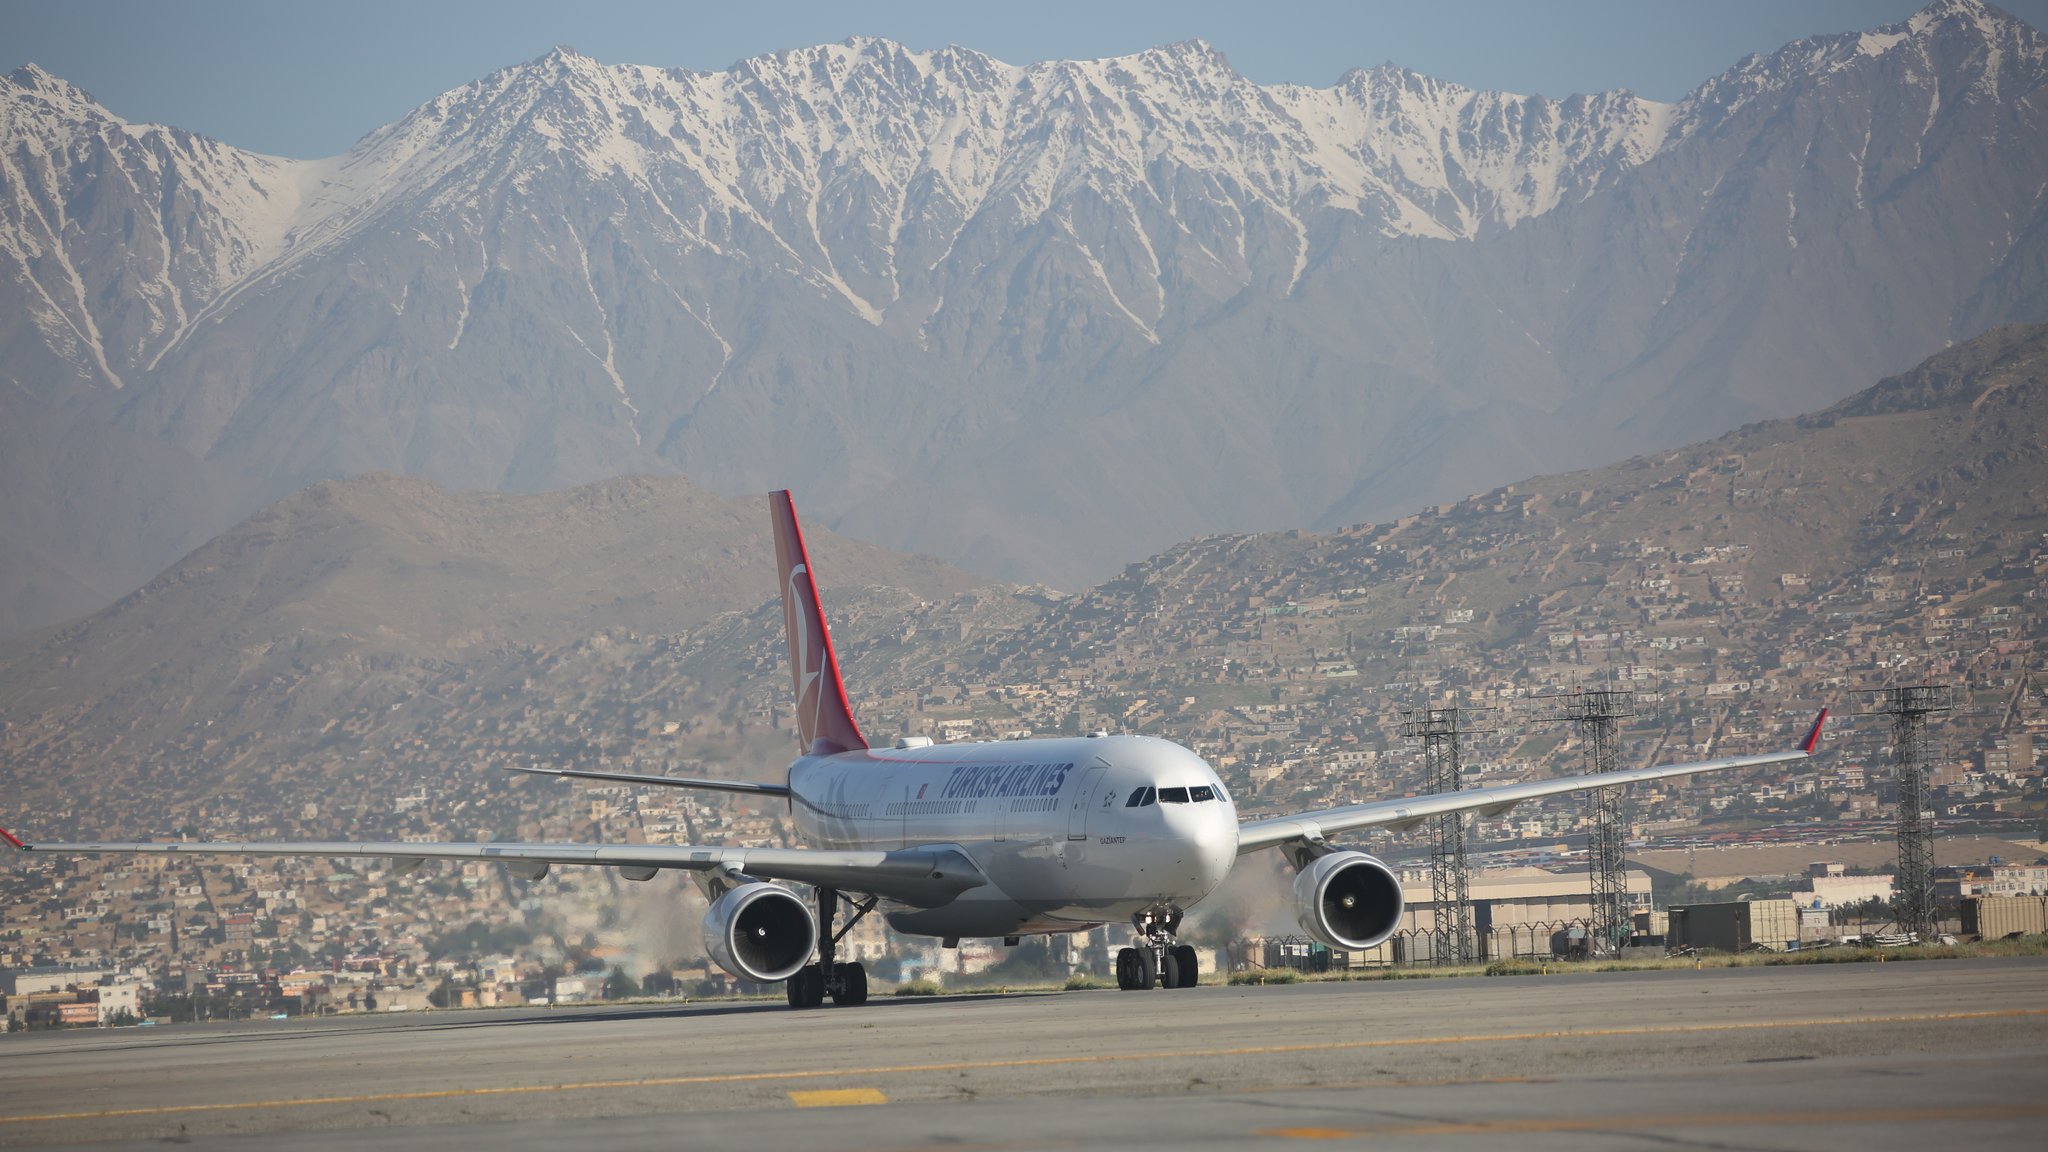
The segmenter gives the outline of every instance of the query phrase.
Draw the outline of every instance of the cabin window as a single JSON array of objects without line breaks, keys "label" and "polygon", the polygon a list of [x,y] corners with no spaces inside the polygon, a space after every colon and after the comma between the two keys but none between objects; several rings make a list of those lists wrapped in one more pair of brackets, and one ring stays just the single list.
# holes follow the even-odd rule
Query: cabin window
[{"label": "cabin window", "polygon": [[1158,789],[1158,800],[1163,803],[1189,803],[1189,790],[1184,787]]},{"label": "cabin window", "polygon": [[1212,801],[1217,798],[1212,788],[1208,786],[1195,786],[1190,788],[1191,802],[1203,802]]}]

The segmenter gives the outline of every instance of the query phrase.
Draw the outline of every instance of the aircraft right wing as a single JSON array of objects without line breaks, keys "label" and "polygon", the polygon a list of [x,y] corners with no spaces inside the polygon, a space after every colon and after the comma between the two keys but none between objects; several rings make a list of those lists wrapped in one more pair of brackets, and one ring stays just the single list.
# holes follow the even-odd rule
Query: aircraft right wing
[{"label": "aircraft right wing", "polygon": [[1816,746],[1829,711],[1823,707],[1799,749],[1534,781],[1502,786],[1400,798],[1244,822],[1239,830],[1239,855],[1296,841],[1319,843],[1329,836],[1371,827],[1410,828],[1428,818],[1450,812],[1477,811],[1486,817],[1502,814],[1525,800],[1650,780],[1808,759]]},{"label": "aircraft right wing", "polygon": [[704,871],[726,869],[762,879],[785,880],[875,895],[919,907],[936,907],[987,881],[976,866],[958,847],[935,846],[889,851],[862,851],[616,844],[463,842],[98,842],[26,843],[0,828],[0,838],[22,851],[79,854],[115,853],[169,855],[386,858],[406,872],[428,859],[502,862],[527,878],[540,878],[553,863],[616,867],[626,878],[644,880],[665,869]]}]

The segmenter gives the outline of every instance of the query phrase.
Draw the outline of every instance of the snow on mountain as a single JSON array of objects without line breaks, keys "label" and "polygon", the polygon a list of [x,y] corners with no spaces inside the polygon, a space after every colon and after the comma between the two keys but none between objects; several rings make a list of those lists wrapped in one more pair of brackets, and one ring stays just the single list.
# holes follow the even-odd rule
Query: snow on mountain
[{"label": "snow on mountain", "polygon": [[[900,297],[902,276],[933,271],[896,267],[900,234],[919,217],[943,217],[940,257],[977,214],[991,210],[1016,228],[1036,223],[1082,187],[1137,211],[1175,195],[1154,183],[1167,171],[1272,209],[1302,237],[1288,283],[1307,257],[1298,211],[1309,205],[1359,212],[1384,234],[1466,239],[1552,209],[1565,195],[1583,195],[1654,152],[1670,109],[1620,93],[1556,102],[1472,91],[1390,67],[1355,73],[1334,89],[1262,88],[1236,73],[1215,49],[1195,41],[1113,59],[1012,66],[961,48],[915,52],[883,39],[859,38],[745,61],[718,74],[599,63],[565,48],[442,95],[338,157],[308,163],[258,155],[173,129],[124,123],[76,88],[29,65],[0,84],[0,133],[8,143],[1,246],[30,275],[36,328],[61,354],[118,386],[123,372],[149,366],[244,284],[285,272],[395,213],[475,220],[487,191],[512,188],[548,166],[570,162],[587,178],[623,180],[662,216],[670,242],[722,252],[736,241],[763,245],[747,255],[831,291],[872,324]],[[108,271],[105,252],[76,259],[66,211],[97,181],[117,179],[134,198],[134,218],[155,232],[115,257],[148,318],[107,335],[76,265]],[[1136,325],[1157,319],[1156,305],[1128,309]]]},{"label": "snow on mountain", "polygon": [[[187,329],[205,303],[274,260],[301,209],[297,164],[236,149],[177,129],[131,125],[108,113],[80,89],[30,64],[0,79],[0,224],[0,251],[14,267],[11,279],[25,290],[21,318],[33,327],[35,337],[83,375],[119,387],[124,373],[149,362]],[[14,365],[26,332],[0,320],[0,336]]]},{"label": "snow on mountain", "polygon": [[[1674,127],[1678,139],[1715,129],[1760,100],[1766,103],[1790,88],[1879,76],[1898,68],[1926,105],[1924,125],[1931,128],[1944,100],[2000,102],[2002,86],[2007,99],[2033,91],[2048,81],[2048,38],[2029,25],[1977,0],[1939,0],[1908,19],[1867,32],[1821,36],[1795,42],[1773,53],[1751,55],[1691,93],[1678,107]],[[1943,83],[1952,74],[1957,83]]]},{"label": "snow on mountain", "polygon": [[[2041,318],[2048,292],[2048,128],[2035,106],[2048,74],[2039,32],[1974,0],[1945,0],[1902,22],[1751,56],[1673,105],[1615,92],[1558,99],[1476,91],[1384,64],[1322,88],[1252,83],[1201,41],[1100,60],[1011,65],[961,47],[921,51],[872,37],[761,56],[713,73],[600,63],[564,47],[438,96],[334,158],[288,161],[118,117],[32,65],[0,80],[0,377],[0,399],[91,444],[71,456],[123,462],[122,491],[214,493],[188,532],[154,500],[153,534],[125,549],[54,538],[31,550],[46,590],[91,563],[121,569],[93,586],[137,586],[203,527],[316,479],[391,469],[459,488],[546,489],[637,471],[680,471],[721,491],[816,487],[813,513],[832,525],[1004,574],[1074,583],[1179,537],[1216,529],[1335,523],[1812,407],[1994,322]],[[140,441],[188,458],[174,485]],[[37,514],[35,532],[62,535],[65,516]],[[0,603],[25,580],[0,566]]]},{"label": "snow on mountain", "polygon": [[[1027,228],[1083,188],[1123,207],[1142,240],[1153,241],[1143,208],[1174,217],[1190,184],[1223,213],[1270,209],[1297,238],[1285,286],[1297,284],[1309,250],[1303,214],[1322,207],[1357,213],[1382,235],[1468,241],[1587,197],[1676,142],[1730,119],[1758,96],[1903,53],[1922,62],[1958,37],[1979,48],[1982,63],[1963,100],[2038,87],[2046,48],[2041,34],[1972,0],[1948,0],[1876,31],[1815,38],[1741,63],[1674,107],[1619,92],[1554,100],[1468,89],[1389,65],[1352,72],[1331,88],[1253,84],[1207,43],[1187,42],[1111,59],[1012,66],[960,47],[921,52],[869,36],[752,59],[716,73],[599,63],[563,47],[440,96],[336,158],[308,162],[261,156],[170,128],[126,124],[78,89],[29,64],[0,82],[0,174],[16,193],[0,203],[0,249],[27,274],[36,334],[81,372],[118,384],[124,372],[152,366],[233,289],[300,264],[393,214],[420,213],[474,223],[492,193],[559,163],[630,185],[663,220],[666,241],[717,252],[752,243],[745,256],[829,291],[873,325],[903,296],[903,281],[938,269],[897,266],[903,231],[933,222],[940,261],[982,212]],[[134,218],[149,230],[119,253],[85,250],[97,222],[67,216],[94,183],[119,179],[136,200]],[[1116,308],[1140,329],[1159,320],[1156,281]],[[119,264],[123,300],[97,309],[82,264],[103,275]],[[1943,94],[1929,88],[1929,124]],[[1241,255],[1243,231],[1224,245]]]}]

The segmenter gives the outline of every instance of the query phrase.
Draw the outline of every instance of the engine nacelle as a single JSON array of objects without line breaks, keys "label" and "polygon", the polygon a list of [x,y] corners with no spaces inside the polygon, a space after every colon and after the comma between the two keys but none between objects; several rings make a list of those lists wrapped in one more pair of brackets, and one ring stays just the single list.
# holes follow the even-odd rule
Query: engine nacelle
[{"label": "engine nacelle", "polygon": [[1400,925],[1406,903],[1397,877],[1382,861],[1360,851],[1339,851],[1316,858],[1299,871],[1293,887],[1298,920],[1307,933],[1331,947],[1352,950],[1370,948],[1391,936]]},{"label": "engine nacelle", "polygon": [[787,889],[769,883],[753,882],[736,886],[711,903],[702,924],[708,956],[735,977],[764,984],[784,980],[799,971],[811,958],[817,939],[816,920],[807,903]]}]

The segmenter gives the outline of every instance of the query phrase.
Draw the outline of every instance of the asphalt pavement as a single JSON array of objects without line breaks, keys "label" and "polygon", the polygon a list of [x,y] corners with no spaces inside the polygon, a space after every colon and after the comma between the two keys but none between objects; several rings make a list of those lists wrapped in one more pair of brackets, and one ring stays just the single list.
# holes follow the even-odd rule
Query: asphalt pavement
[{"label": "asphalt pavement", "polygon": [[1727,1148],[1922,1148],[1931,1143],[2036,1149],[2048,1124],[2048,959],[1809,966],[898,999],[881,995],[864,1008],[800,1010],[759,1002],[403,1014],[0,1037],[0,1145],[140,1148],[168,1140],[229,1149],[356,1149],[373,1137],[380,1152],[488,1146],[497,1152],[564,1147],[986,1148],[1343,1146],[1536,1148],[1649,1147],[1696,1141]]}]

